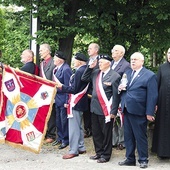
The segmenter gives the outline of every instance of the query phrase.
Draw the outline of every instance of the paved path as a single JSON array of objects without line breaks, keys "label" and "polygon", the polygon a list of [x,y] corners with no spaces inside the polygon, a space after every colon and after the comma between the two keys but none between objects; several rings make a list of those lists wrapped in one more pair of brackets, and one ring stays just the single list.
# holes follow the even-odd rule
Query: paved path
[{"label": "paved path", "polygon": [[[136,167],[119,167],[118,162],[123,160],[124,158],[125,150],[121,151],[117,151],[116,149],[113,149],[113,152],[111,160],[108,163],[100,164],[95,161],[89,159],[90,156],[94,154],[94,151],[92,142],[91,138],[87,138],[89,139],[85,139],[85,141],[87,148],[87,153],[74,158],[69,160],[63,160],[61,156],[68,152],[68,147],[62,150],[58,150],[57,147],[53,147],[50,145],[44,145],[42,148],[41,153],[37,154],[27,151],[20,149],[14,148],[6,144],[0,144],[0,170],[14,170],[12,169],[21,170],[130,170],[128,169],[135,170],[140,170],[139,165],[138,163]],[[159,160],[155,155],[151,154],[150,157],[149,165],[148,170],[169,170],[170,168],[170,160]]]}]

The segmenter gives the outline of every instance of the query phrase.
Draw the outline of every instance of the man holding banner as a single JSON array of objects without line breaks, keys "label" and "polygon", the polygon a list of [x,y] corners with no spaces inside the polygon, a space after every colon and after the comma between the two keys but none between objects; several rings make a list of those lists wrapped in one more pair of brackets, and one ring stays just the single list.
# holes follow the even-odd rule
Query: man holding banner
[{"label": "man holding banner", "polygon": [[70,145],[69,153],[63,156],[63,159],[70,159],[81,154],[86,153],[86,149],[84,143],[84,134],[82,124],[82,120],[83,112],[87,110],[88,106],[88,99],[87,95],[88,83],[81,81],[81,77],[86,67],[87,58],[84,54],[80,53],[76,53],[76,54],[73,60],[75,71],[76,69],[75,74],[72,75],[70,79],[70,85],[68,86],[59,82],[57,83],[57,87],[63,90],[61,91],[64,92],[69,93],[69,98],[67,106],[67,115],[69,122],[69,147]]}]

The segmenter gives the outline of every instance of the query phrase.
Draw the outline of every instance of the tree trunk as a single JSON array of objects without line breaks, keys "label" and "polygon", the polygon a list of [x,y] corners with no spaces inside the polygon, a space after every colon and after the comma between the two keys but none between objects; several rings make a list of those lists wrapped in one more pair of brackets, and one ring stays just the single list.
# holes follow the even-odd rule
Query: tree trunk
[{"label": "tree trunk", "polygon": [[[72,34],[68,33],[70,34],[64,38],[59,39],[59,49],[65,53],[66,56],[67,54],[67,63],[70,65],[71,64],[72,52],[74,40],[74,38],[76,34],[76,32],[72,32]],[[73,26],[75,25],[75,21],[77,12],[79,8],[80,1],[78,0],[72,0],[64,7],[64,11],[69,14],[65,16],[65,20],[70,24],[67,25]]]},{"label": "tree trunk", "polygon": [[72,35],[66,38],[63,38],[59,40],[59,51],[60,49],[63,53],[64,51],[64,53],[67,57],[67,62],[70,66],[71,64],[72,52],[74,40],[74,37],[76,36]]}]

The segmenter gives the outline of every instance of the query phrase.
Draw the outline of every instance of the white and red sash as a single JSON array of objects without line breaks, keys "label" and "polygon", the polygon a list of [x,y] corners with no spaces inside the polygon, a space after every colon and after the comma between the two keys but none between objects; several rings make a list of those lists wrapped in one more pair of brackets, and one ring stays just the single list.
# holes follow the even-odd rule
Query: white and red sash
[{"label": "white and red sash", "polygon": [[110,100],[108,100],[104,90],[103,87],[101,79],[102,81],[102,72],[100,72],[97,77],[96,82],[96,88],[97,96],[103,112],[105,116],[105,123],[110,122],[110,114],[112,102],[112,98],[111,96]]},{"label": "white and red sash", "polygon": [[73,116],[72,112],[72,108],[79,102],[82,97],[86,94],[89,84],[82,90],[82,91],[76,94],[69,94],[69,97],[67,109],[67,116],[68,118],[72,118]]},{"label": "white and red sash", "polygon": [[41,76],[46,79],[47,79],[44,72],[43,65],[43,61],[40,66],[41,67],[40,72],[41,70]]},{"label": "white and red sash", "polygon": [[58,80],[55,75],[56,71],[57,73],[58,68],[56,66],[53,70],[52,79],[53,81],[57,82]]}]

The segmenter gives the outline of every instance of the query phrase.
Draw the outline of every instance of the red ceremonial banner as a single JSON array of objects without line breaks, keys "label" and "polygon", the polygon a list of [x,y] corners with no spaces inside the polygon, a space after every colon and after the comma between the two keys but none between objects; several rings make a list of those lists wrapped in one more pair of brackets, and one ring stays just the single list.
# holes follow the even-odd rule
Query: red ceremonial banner
[{"label": "red ceremonial banner", "polygon": [[39,153],[46,133],[47,127],[47,123],[49,119],[54,101],[54,98],[56,94],[56,84],[53,82],[25,72],[9,67],[4,67],[3,73],[0,77],[1,82],[0,86],[1,90],[0,99],[1,99],[0,104],[0,143],[7,143],[15,147],[19,147],[33,152],[35,153]]}]

